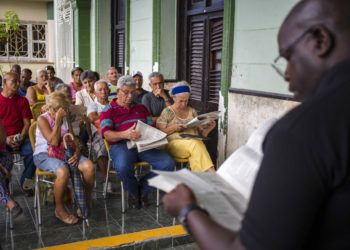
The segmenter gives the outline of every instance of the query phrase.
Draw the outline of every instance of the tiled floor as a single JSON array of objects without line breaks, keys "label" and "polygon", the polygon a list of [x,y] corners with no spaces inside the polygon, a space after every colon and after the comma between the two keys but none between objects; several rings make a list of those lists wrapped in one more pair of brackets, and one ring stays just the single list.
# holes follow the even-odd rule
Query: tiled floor
[{"label": "tiled floor", "polygon": [[[14,197],[23,209],[24,214],[14,222],[14,229],[9,231],[9,223],[6,222],[6,211],[2,206],[0,209],[0,245],[2,249],[31,249],[63,244],[97,238],[124,234],[173,225],[173,219],[164,212],[161,205],[159,208],[155,206],[155,193],[151,195],[153,202],[149,208],[137,210],[133,209],[128,209],[125,214],[121,213],[121,201],[119,193],[110,195],[106,200],[102,198],[102,186],[101,179],[98,177],[98,184],[94,194],[93,204],[89,217],[89,226],[82,222],[76,225],[70,226],[64,224],[55,218],[54,213],[54,204],[42,205],[42,227],[37,227],[35,222],[36,220],[33,205],[33,197],[27,197],[20,191],[18,181],[18,175],[14,169],[14,177],[12,181],[14,189]],[[147,243],[140,243],[125,249],[160,249],[166,248],[185,249],[197,249],[191,237],[187,237],[172,238],[148,241]],[[146,248],[142,245],[147,245]]]}]

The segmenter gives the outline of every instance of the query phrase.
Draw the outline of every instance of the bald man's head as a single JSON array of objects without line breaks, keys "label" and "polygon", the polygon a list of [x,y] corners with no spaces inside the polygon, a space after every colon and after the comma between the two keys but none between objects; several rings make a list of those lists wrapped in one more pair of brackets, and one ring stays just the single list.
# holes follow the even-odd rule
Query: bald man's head
[{"label": "bald man's head", "polygon": [[350,4],[350,0],[302,0],[291,11],[286,18],[282,25],[278,35],[278,40],[280,55],[287,60],[287,68],[285,74],[285,78],[289,83],[289,90],[294,93],[297,99],[302,100],[314,93],[323,74],[327,73],[330,68],[339,63],[350,58],[350,19],[349,14]]}]

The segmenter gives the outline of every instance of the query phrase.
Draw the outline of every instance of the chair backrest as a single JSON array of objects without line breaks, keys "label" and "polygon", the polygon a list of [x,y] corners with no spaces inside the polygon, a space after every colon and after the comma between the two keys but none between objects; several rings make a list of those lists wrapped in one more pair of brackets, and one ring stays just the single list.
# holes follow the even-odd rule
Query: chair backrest
[{"label": "chair backrest", "polygon": [[36,121],[39,116],[40,116],[42,112],[42,107],[47,103],[43,102],[38,102],[34,104],[31,109],[32,111],[33,116],[33,120]]},{"label": "chair backrest", "polygon": [[33,121],[29,129],[29,137],[33,151],[34,151],[35,147],[35,140],[36,142],[35,134],[37,123],[36,121]]}]

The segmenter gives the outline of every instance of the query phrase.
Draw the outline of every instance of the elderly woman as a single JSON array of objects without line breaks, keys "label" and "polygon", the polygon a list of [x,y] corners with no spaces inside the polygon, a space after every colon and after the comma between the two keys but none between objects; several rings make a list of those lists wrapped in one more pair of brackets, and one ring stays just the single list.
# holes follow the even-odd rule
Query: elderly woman
[{"label": "elderly woman", "polygon": [[90,70],[87,70],[80,74],[80,79],[83,84],[84,89],[81,90],[76,93],[76,100],[75,104],[77,105],[81,105],[87,107],[88,107],[89,104],[93,103],[96,99],[94,88],[94,83],[100,79],[98,78],[100,78],[98,73]]},{"label": "elderly woman", "polygon": [[48,80],[48,76],[46,71],[44,70],[38,70],[37,73],[37,84],[33,86],[28,87],[26,97],[28,100],[30,105],[32,106],[36,103],[45,101],[45,96],[50,94],[52,91],[47,81]]},{"label": "elderly woman", "polygon": [[12,155],[6,150],[6,131],[4,127],[0,121],[0,203],[6,206],[12,213],[13,218],[15,218],[21,214],[22,213],[22,209],[21,208],[18,204],[10,195],[8,187],[9,182],[9,178],[13,165]]},{"label": "elderly woman", "polygon": [[[38,119],[36,134],[36,141],[34,155],[34,162],[40,169],[54,173],[57,176],[54,184],[54,194],[56,207],[55,212],[55,216],[63,222],[67,224],[74,224],[78,222],[78,218],[66,210],[63,201],[64,192],[67,186],[69,178],[69,170],[64,161],[53,157],[49,157],[48,152],[48,145],[59,146],[62,141],[62,137],[68,132],[68,126],[66,118],[70,102],[64,93],[60,92],[54,92],[48,97],[47,104],[47,112],[41,115]],[[94,182],[94,170],[93,163],[83,156],[81,156],[78,149],[68,161],[69,164],[76,165],[82,174],[85,187],[85,192],[87,204],[89,204],[91,197],[91,192]]]},{"label": "elderly woman", "polygon": [[81,90],[83,89],[83,87],[82,83],[80,79],[80,76],[83,71],[83,69],[79,67],[76,67],[72,69],[71,74],[72,79],[70,83],[69,81],[68,87],[69,86],[71,90],[72,100],[72,102],[75,103],[76,99],[76,93]]},{"label": "elderly woman", "polygon": [[[192,108],[188,106],[188,102],[190,95],[190,86],[185,82],[179,82],[173,86],[170,92],[175,103],[165,108],[161,114],[157,121],[157,128],[168,134],[169,143],[167,147],[168,152],[175,158],[188,158],[191,170],[196,172],[215,171],[214,165],[206,148],[203,142],[199,137],[201,136],[206,137],[215,126],[215,122],[213,121],[204,127],[190,128],[186,128],[185,124],[197,116],[197,112]],[[181,134],[188,134],[193,135],[194,138],[183,138]],[[198,138],[194,137],[198,136]]]}]

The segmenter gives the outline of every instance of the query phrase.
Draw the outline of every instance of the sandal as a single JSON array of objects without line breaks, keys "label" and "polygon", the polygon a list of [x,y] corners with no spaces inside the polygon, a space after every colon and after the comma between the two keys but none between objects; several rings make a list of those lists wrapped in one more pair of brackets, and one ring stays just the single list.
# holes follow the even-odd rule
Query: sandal
[{"label": "sandal", "polygon": [[78,218],[71,214],[70,214],[65,218],[60,217],[55,209],[55,217],[64,223],[69,225],[73,225],[77,223],[79,221]]}]

